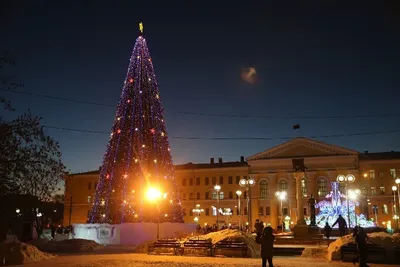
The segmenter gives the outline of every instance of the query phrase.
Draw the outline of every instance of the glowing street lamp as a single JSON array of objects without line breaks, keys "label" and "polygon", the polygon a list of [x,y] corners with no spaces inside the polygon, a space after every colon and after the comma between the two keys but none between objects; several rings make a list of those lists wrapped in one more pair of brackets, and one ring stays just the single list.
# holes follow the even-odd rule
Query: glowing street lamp
[{"label": "glowing street lamp", "polygon": [[251,199],[251,186],[252,188],[255,184],[255,180],[252,178],[250,177],[247,179],[244,178],[240,179],[239,184],[240,186],[246,188],[247,192],[248,190],[247,201],[248,220],[251,224],[252,220],[252,216]]},{"label": "glowing street lamp", "polygon": [[220,193],[219,193],[221,189],[221,186],[217,184],[217,185],[214,186],[214,190],[216,191],[217,197],[217,208],[216,206],[217,212],[217,230],[219,230],[219,212],[218,208],[220,199]]},{"label": "glowing street lamp", "polygon": [[[161,199],[163,195],[163,193],[159,190],[155,188],[149,188],[146,193],[147,200],[151,202],[155,202]],[[160,218],[160,214],[158,214],[157,219],[157,240],[159,239],[159,235],[160,229],[159,231]],[[164,199],[166,195],[164,193]]]},{"label": "glowing street lamp", "polygon": [[[398,189],[398,187],[396,186],[392,186],[393,196],[393,214],[394,214],[393,218],[396,218],[394,217],[397,216],[396,198],[396,192]],[[396,223],[396,228],[398,228],[397,224],[397,220],[395,219]]]},{"label": "glowing street lamp", "polygon": [[282,234],[284,231],[284,225],[283,208],[283,201],[286,199],[287,193],[286,191],[278,191],[274,193],[276,194],[275,195],[280,201],[281,218],[282,230]]},{"label": "glowing street lamp", "polygon": [[199,218],[198,217],[200,216],[201,212],[205,212],[203,211],[205,210],[200,208],[200,204],[196,204],[196,208],[192,209],[192,212],[195,214],[196,218],[195,216],[194,221],[198,222]]},{"label": "glowing street lamp", "polygon": [[397,178],[395,181],[396,185],[397,183],[397,188],[398,202],[399,212],[400,210],[400,178]]},{"label": "glowing street lamp", "polygon": [[348,193],[347,186],[348,188],[348,183],[352,183],[355,181],[355,177],[353,174],[349,174],[346,176],[342,175],[338,175],[337,177],[337,181],[340,183],[344,183],[346,188],[346,200],[347,204],[348,218],[348,226],[350,230],[350,216],[349,199]]},{"label": "glowing street lamp", "polygon": [[242,191],[238,190],[237,189],[236,193],[238,197],[238,203],[239,219],[239,229],[241,232],[241,219],[242,215],[241,208],[241,198],[240,200],[242,193]]}]

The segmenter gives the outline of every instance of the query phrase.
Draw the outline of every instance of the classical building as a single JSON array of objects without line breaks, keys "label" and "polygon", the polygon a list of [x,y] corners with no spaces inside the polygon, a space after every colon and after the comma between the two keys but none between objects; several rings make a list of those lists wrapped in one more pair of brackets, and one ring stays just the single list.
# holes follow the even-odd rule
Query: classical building
[{"label": "classical building", "polygon": [[[363,213],[367,218],[377,221],[380,226],[395,227],[394,214],[394,199],[392,189],[396,178],[400,176],[400,152],[370,153],[366,152],[362,153],[352,150],[305,138],[297,138],[249,157],[246,162],[242,156],[239,162],[225,162],[220,158],[216,162],[212,157],[209,163],[203,164],[197,164],[191,163],[175,166],[176,176],[183,205],[186,211],[185,222],[197,222],[203,225],[212,225],[217,223],[217,213],[219,224],[238,225],[240,220],[242,225],[249,224],[253,225],[256,218],[276,228],[283,220],[286,226],[296,224],[297,220],[307,219],[309,215],[308,199],[312,193],[317,201],[324,199],[331,189],[331,183],[337,180],[338,175],[354,174],[355,180],[348,188],[359,189],[362,193],[359,197],[358,213]],[[100,171],[85,172],[66,176],[65,204],[64,213],[64,225],[75,223],[85,223],[93,198]],[[304,175],[294,171],[292,159],[303,159],[306,170]],[[287,197],[282,202],[274,195],[278,191],[287,191]],[[255,185],[242,187],[239,181],[243,179],[245,181],[253,180]],[[345,184],[340,184],[340,191],[345,192]],[[221,188],[218,193],[213,187],[218,184]],[[242,194],[239,198],[236,193],[239,189]],[[296,191],[299,192],[300,201],[297,200]],[[242,216],[239,216],[239,205],[241,206]]]}]

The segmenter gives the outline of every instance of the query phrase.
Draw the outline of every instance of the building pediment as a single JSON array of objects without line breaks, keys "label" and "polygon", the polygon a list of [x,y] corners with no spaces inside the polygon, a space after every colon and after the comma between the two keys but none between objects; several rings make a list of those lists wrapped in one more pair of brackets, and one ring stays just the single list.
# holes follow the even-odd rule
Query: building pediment
[{"label": "building pediment", "polygon": [[248,161],[257,160],[269,159],[286,158],[299,158],[314,157],[335,156],[354,155],[358,155],[359,152],[337,146],[332,145],[318,141],[305,138],[296,138],[294,139],[264,151],[256,154],[247,158]]}]

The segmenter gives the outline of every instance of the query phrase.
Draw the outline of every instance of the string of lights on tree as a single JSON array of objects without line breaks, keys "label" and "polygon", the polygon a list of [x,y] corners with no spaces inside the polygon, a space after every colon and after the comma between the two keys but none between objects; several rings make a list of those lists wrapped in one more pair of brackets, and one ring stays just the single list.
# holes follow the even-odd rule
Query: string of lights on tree
[{"label": "string of lights on tree", "polygon": [[[163,113],[163,109],[152,62],[143,33],[143,27],[140,23],[140,35],[136,40],[130,61],[120,100],[117,106],[115,119],[112,128],[108,145],[104,156],[94,202],[88,218],[88,223],[116,223],[142,221],[149,222],[159,221],[183,222],[183,211],[177,192],[173,166]],[[155,185],[163,189],[163,195],[155,206],[146,202],[144,191]]]}]

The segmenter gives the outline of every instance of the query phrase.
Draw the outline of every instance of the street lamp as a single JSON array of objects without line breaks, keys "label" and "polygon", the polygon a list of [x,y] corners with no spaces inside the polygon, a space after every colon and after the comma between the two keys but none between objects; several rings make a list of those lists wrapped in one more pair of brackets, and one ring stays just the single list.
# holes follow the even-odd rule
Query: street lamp
[{"label": "street lamp", "polygon": [[286,199],[287,193],[286,191],[277,191],[275,194],[276,196],[280,201],[281,218],[282,230],[282,234],[284,231],[284,226],[283,209],[283,201]]},{"label": "street lamp", "polygon": [[219,192],[221,190],[221,186],[217,184],[217,185],[214,186],[214,190],[216,191],[217,195],[217,205],[216,210],[217,208],[217,230],[219,230],[219,212],[218,208],[220,199],[220,195]]},{"label": "street lamp", "polygon": [[244,178],[240,179],[239,184],[240,186],[246,188],[247,192],[248,190],[247,202],[248,220],[248,222],[252,223],[251,208],[251,186],[252,188],[255,184],[255,180],[252,178],[250,177],[247,179]]},{"label": "street lamp", "polygon": [[[349,189],[347,193],[350,199],[352,199],[354,202],[355,203],[357,199],[361,194],[361,190],[359,189],[354,189],[356,190]],[[355,225],[357,225],[357,220],[356,205],[354,205],[355,221]]]},{"label": "street lamp", "polygon": [[[158,201],[162,196],[163,195],[161,191],[155,188],[149,188],[147,192],[146,191],[146,196],[149,201],[154,202]],[[159,232],[160,217],[159,219],[160,214],[159,213],[157,216],[157,241],[159,238]],[[165,199],[165,194],[164,197]],[[160,213],[160,211],[158,212]]]},{"label": "street lamp", "polygon": [[355,176],[351,174],[346,175],[348,176],[340,175],[337,176],[337,181],[340,183],[344,183],[346,188],[346,200],[347,204],[348,218],[348,224],[349,230],[351,226],[350,223],[350,214],[349,203],[349,199],[347,187],[348,187],[348,183],[353,183],[355,180]]},{"label": "street lamp", "polygon": [[397,185],[398,200],[398,201],[399,205],[398,203],[399,210],[400,212],[400,178],[397,178],[395,181],[395,182]]},{"label": "street lamp", "polygon": [[238,190],[237,189],[236,193],[238,197],[238,207],[239,215],[238,213],[239,217],[239,231],[241,231],[241,219],[242,215],[241,208],[241,200],[240,200],[242,193],[242,191]]},{"label": "street lamp", "polygon": [[196,217],[193,219],[197,222],[198,222],[201,212],[205,212],[203,211],[205,210],[200,208],[200,204],[196,204],[196,209],[195,207],[192,211],[195,215]]}]

